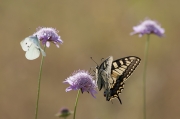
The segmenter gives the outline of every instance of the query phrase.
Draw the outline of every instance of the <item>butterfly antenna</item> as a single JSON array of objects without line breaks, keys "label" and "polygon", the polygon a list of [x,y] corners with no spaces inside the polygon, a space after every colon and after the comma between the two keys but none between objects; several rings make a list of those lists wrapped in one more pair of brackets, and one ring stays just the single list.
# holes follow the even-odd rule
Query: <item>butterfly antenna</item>
[{"label": "butterfly antenna", "polygon": [[98,66],[97,62],[95,62],[95,60],[91,57],[90,57],[93,62],[94,60],[95,65],[96,63],[97,65]]}]

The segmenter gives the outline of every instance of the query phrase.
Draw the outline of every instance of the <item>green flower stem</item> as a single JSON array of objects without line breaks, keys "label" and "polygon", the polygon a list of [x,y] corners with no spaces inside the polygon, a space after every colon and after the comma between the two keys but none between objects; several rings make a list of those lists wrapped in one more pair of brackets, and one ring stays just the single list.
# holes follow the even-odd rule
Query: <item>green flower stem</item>
[{"label": "green flower stem", "polygon": [[[38,115],[38,109],[39,101],[40,91],[41,77],[42,73],[42,69],[44,58],[43,54],[42,57],[40,67],[39,75],[38,82],[38,86],[37,97],[36,106],[35,115],[35,119],[37,119]],[[46,47],[44,44],[44,52],[46,48]]]},{"label": "green flower stem", "polygon": [[78,101],[80,92],[80,90],[79,88],[77,95],[75,105],[74,110],[73,119],[75,119],[76,111]]},{"label": "green flower stem", "polygon": [[143,94],[144,100],[144,119],[146,119],[146,75],[147,63],[148,55],[149,43],[150,35],[147,35],[147,38],[145,47],[144,60],[144,64],[143,77],[143,82],[144,90]]}]

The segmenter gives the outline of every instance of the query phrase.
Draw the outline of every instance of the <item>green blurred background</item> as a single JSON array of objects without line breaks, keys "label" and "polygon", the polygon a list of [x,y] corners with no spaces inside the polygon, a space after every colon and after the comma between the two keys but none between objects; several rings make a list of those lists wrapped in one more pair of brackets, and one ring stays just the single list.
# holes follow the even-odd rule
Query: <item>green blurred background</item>
[{"label": "green blurred background", "polygon": [[[107,102],[103,96],[103,91],[98,92],[95,100],[90,94],[86,93],[80,96],[77,112],[77,119],[143,119],[143,89],[142,76],[144,60],[144,49],[146,37],[131,36],[129,35],[132,31],[132,27],[138,24],[147,17],[158,21],[166,31],[164,38],[160,38],[154,35],[151,35],[149,54],[148,58],[147,81],[147,119],[180,119],[180,78],[179,74],[180,68],[180,60],[179,47],[180,43],[179,34],[180,21],[179,8],[180,1],[176,0],[169,1],[167,0],[153,0],[149,1],[139,0],[93,0],[89,1],[75,0],[13,0],[1,0],[0,7],[0,34],[1,38],[0,53],[0,119],[34,119],[37,90],[37,81],[41,57],[33,61],[29,61],[24,57],[25,53],[20,46],[20,42],[26,37],[34,33],[38,26],[53,27],[59,30],[59,34],[64,42],[59,49],[53,44],[46,50],[47,56],[44,60],[39,109],[39,119],[58,119],[54,115],[59,111],[61,107],[67,107],[73,111],[77,91],[65,92],[68,85],[62,83],[74,70],[83,69],[87,70],[97,65],[89,58],[91,57],[100,64],[101,58],[105,58],[111,55],[116,59],[131,55],[139,56],[142,60],[141,64],[130,78],[126,82],[125,89],[120,96],[123,103],[121,106],[118,100],[113,100],[113,105],[111,102]],[[73,118],[70,115],[69,119]]]}]

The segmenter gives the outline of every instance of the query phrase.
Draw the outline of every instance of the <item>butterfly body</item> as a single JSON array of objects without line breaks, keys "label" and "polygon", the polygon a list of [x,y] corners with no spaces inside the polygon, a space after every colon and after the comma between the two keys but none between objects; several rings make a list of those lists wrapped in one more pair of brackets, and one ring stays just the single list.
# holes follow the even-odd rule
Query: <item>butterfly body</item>
[{"label": "butterfly body", "polygon": [[136,57],[137,56],[132,56],[126,57],[119,59],[113,61],[113,57],[111,56],[102,62],[102,63],[98,68],[97,66],[96,73],[96,77],[98,88],[100,91],[103,87],[104,89],[104,96],[105,96],[107,101],[109,101],[117,97],[120,102],[122,105],[121,99],[120,101],[119,95],[122,91],[124,88],[124,83],[127,79],[132,73],[139,64],[140,62],[140,58]]},{"label": "butterfly body", "polygon": [[23,50],[26,51],[25,57],[29,60],[33,60],[39,57],[40,53],[41,52],[43,56],[46,56],[45,51],[44,53],[43,49],[41,49],[39,41],[37,37],[38,36],[30,36],[26,38],[22,41],[20,43]]}]

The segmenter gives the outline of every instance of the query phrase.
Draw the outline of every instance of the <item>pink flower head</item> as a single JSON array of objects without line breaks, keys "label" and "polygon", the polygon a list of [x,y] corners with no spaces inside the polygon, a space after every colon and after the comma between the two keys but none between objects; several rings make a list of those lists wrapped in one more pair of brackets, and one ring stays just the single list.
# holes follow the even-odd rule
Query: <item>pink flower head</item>
[{"label": "pink flower head", "polygon": [[82,93],[86,91],[87,92],[89,93],[89,91],[94,98],[95,98],[95,95],[94,95],[96,92],[95,88],[96,89],[97,87],[95,81],[94,81],[92,76],[86,71],[82,70],[79,70],[75,72],[71,75],[73,76],[68,77],[64,82],[65,83],[71,84],[70,85],[67,89],[66,87],[66,92],[73,90],[77,90],[81,89]]},{"label": "pink flower head", "polygon": [[162,37],[164,35],[165,31],[162,27],[161,29],[161,26],[155,21],[148,19],[145,20],[138,25],[133,27],[134,32],[133,32],[129,35],[139,34],[139,37],[141,37],[145,34],[154,34],[160,37]]},{"label": "pink flower head", "polygon": [[38,39],[43,42],[42,43],[44,46],[46,43],[46,47],[49,47],[50,46],[50,42],[54,43],[58,48],[59,48],[59,47],[58,43],[62,44],[63,42],[60,38],[60,36],[58,34],[59,30],[58,32],[56,29],[49,27],[38,27],[37,30],[38,31],[34,33],[33,36],[36,36],[37,34]]}]

